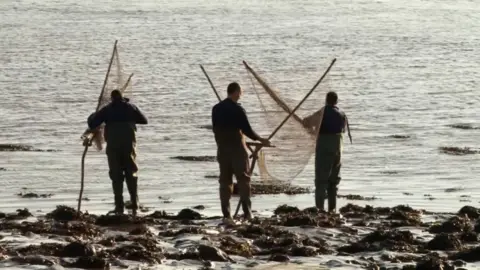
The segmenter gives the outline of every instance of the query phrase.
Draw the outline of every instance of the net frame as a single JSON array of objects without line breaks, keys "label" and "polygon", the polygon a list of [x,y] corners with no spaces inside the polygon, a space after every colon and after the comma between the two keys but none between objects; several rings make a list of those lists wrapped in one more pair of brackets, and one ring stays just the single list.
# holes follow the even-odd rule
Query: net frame
[{"label": "net frame", "polygon": [[[295,145],[288,145],[282,149],[282,144],[280,147],[269,149],[264,149],[259,153],[258,166],[260,173],[260,178],[262,182],[272,182],[288,184],[300,174],[305,168],[312,156],[315,150],[315,146],[317,135],[323,119],[323,107],[319,108],[313,113],[304,118],[302,118],[295,113],[309,97],[315,89],[323,80],[333,65],[337,61],[334,58],[330,65],[322,76],[313,87],[306,95],[302,101],[292,110],[290,106],[281,98],[279,93],[275,90],[256,72],[244,61],[243,62],[252,83],[253,88],[264,112],[265,118],[270,118],[266,106],[263,104],[265,99],[270,99],[274,101],[276,106],[281,108],[288,115],[282,123],[285,124],[291,115],[292,120],[289,121],[286,128],[295,129],[303,129],[303,139],[302,143],[303,151],[298,150]],[[284,162],[288,159],[287,155],[291,152],[295,152],[295,150],[301,154],[295,158],[302,159],[301,166],[287,177],[289,179],[282,179],[270,170],[268,164],[272,164],[272,162],[279,162],[274,157],[275,155],[280,157],[280,160]],[[255,86],[252,76],[268,95],[262,99],[259,91]],[[275,122],[270,119],[267,119],[267,122]],[[289,164],[280,164],[284,166]]]},{"label": "net frame", "polygon": [[[120,59],[117,46],[119,40],[116,40],[114,44],[112,53],[101,91],[97,102],[96,111],[97,112],[110,103],[110,93],[115,89],[119,90],[124,94],[128,89],[130,93],[131,80],[134,74],[130,74],[126,80],[124,78],[126,77]],[[87,129],[82,135],[81,138],[83,141],[84,149],[81,161],[81,184],[78,201],[77,212],[80,216],[81,205],[84,189],[85,163],[86,155],[90,146],[94,143],[96,147],[97,151],[101,151],[105,143],[104,136],[104,128],[105,124],[102,123],[102,125],[94,130]],[[113,65],[116,73],[111,72]]]}]

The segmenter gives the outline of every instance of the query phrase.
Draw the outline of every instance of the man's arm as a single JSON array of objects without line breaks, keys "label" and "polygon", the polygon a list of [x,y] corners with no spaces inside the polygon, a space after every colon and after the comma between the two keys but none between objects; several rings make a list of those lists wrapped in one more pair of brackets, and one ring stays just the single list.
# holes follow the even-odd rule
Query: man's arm
[{"label": "man's arm", "polygon": [[104,107],[99,111],[91,114],[88,118],[87,122],[90,130],[93,130],[100,126],[104,121],[105,123],[106,117],[107,107]]},{"label": "man's arm", "polygon": [[308,116],[303,119],[303,125],[308,128],[316,128],[316,127],[319,123],[321,119],[322,116],[323,118],[323,108],[321,109],[309,116]]},{"label": "man's arm", "polygon": [[239,114],[238,121],[239,127],[246,136],[255,141],[260,141],[262,138],[254,131],[253,130],[249,122],[248,118],[244,109],[242,108],[244,107],[239,106]]},{"label": "man's arm", "polygon": [[144,114],[141,111],[138,107],[132,104],[131,104],[134,113],[134,117],[136,124],[148,124],[148,120]]}]

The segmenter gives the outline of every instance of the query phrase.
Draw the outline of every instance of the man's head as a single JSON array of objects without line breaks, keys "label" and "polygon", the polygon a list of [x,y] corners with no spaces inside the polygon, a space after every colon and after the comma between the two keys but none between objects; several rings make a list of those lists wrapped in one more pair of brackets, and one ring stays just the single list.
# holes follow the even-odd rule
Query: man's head
[{"label": "man's head", "polygon": [[328,92],[326,96],[326,104],[328,105],[332,105],[332,106],[337,104],[338,100],[338,96],[335,92],[331,91],[332,92]]},{"label": "man's head", "polygon": [[111,100],[114,101],[118,101],[123,99],[123,95],[122,95],[121,91],[117,90],[119,89],[114,89],[111,93]]},{"label": "man's head", "polygon": [[229,84],[227,88],[227,93],[229,98],[236,102],[240,99],[241,96],[243,91],[240,86],[237,82],[233,82]]}]

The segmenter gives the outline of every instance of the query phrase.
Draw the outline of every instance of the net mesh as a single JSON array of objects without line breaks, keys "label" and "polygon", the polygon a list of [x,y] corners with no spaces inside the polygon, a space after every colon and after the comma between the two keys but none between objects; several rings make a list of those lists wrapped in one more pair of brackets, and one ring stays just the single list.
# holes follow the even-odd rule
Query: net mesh
[{"label": "net mesh", "polygon": [[[270,140],[275,147],[263,148],[259,153],[256,170],[261,181],[257,184],[276,185],[289,185],[307,166],[315,150],[316,136],[322,120],[321,108],[323,107],[326,92],[331,91],[331,81],[328,73],[319,86],[284,124]],[[246,108],[252,127],[263,137],[267,137],[274,131],[305,96],[323,73],[317,71],[308,73],[312,80],[297,82],[290,80],[284,80],[277,78],[271,82],[267,81],[265,73],[245,62],[242,66],[235,66],[227,68],[209,67],[208,72],[222,99],[225,97],[224,90],[230,81],[238,81],[244,90],[244,95],[240,103]],[[275,84],[280,85],[280,89],[274,88]]]},{"label": "net mesh", "polygon": [[[98,111],[110,103],[110,96],[111,92],[115,89],[119,89],[124,95],[128,95],[129,98],[131,98],[131,79],[133,74],[128,75],[128,74],[124,72],[120,59],[117,45],[115,42],[110,65],[109,63],[110,68],[107,72],[106,79],[106,83],[104,88],[99,97],[97,106],[96,111]],[[103,149],[105,143],[103,134],[104,130],[104,124],[103,124],[93,132],[93,142],[99,151]]]},{"label": "net mesh", "polygon": [[[258,166],[260,178],[263,182],[270,182],[274,181],[279,184],[288,184],[301,173],[309,162],[315,150],[316,136],[321,124],[325,92],[330,90],[328,74],[319,86],[283,125],[272,138],[271,142],[276,146],[271,148],[263,148],[259,155]],[[304,89],[285,89],[283,92],[279,89],[275,89],[271,83],[267,82],[265,75],[255,70],[245,62],[244,64],[249,77],[252,88],[256,95],[264,118],[263,124],[267,126],[271,134],[288,116],[309,91],[316,81],[312,80],[311,86]],[[286,90],[293,92],[302,93],[298,98],[287,100]]]}]

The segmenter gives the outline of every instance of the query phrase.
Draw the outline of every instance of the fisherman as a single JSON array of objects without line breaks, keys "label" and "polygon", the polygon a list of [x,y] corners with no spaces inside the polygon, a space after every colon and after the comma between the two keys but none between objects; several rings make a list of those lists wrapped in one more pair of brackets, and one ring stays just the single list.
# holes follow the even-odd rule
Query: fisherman
[{"label": "fisherman", "polygon": [[120,90],[113,90],[111,93],[111,103],[106,106],[97,112],[90,115],[88,119],[88,125],[90,130],[96,129],[103,123],[105,123],[104,137],[107,144],[106,151],[109,168],[109,174],[112,184],[114,196],[115,209],[109,213],[124,214],[123,187],[123,183],[125,178],[132,205],[132,214],[136,216],[139,203],[137,185],[138,178],[137,175],[138,168],[136,162],[136,124],[147,124],[147,119],[144,115],[134,104],[130,103],[128,98],[124,98]]},{"label": "fisherman", "polygon": [[337,107],[338,95],[334,92],[329,92],[326,96],[326,105],[310,116],[306,117],[303,121],[304,126],[313,128],[318,131],[316,146],[315,167],[315,200],[316,206],[319,210],[324,211],[324,206],[325,198],[328,197],[328,212],[336,212],[336,200],[338,188],[341,179],[340,175],[341,161],[341,157],[343,146],[343,136],[347,123],[347,116]]},{"label": "fisherman", "polygon": [[233,191],[233,174],[236,178],[245,219],[250,220],[253,218],[251,210],[251,192],[250,181],[251,179],[249,161],[244,135],[255,141],[259,141],[266,146],[270,145],[269,140],[261,137],[253,131],[243,107],[238,103],[243,91],[237,82],[233,82],[228,85],[227,91],[228,97],[214,106],[212,110],[212,118],[213,130],[217,147],[217,159],[220,167],[219,188],[221,207],[225,223],[229,223],[233,222],[230,210],[230,201]]}]

